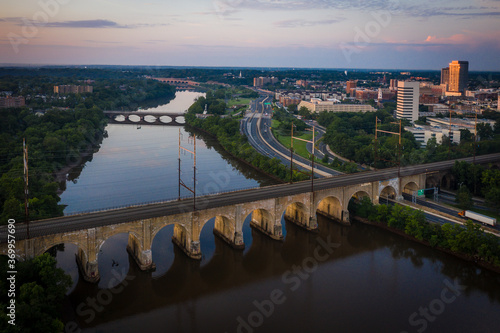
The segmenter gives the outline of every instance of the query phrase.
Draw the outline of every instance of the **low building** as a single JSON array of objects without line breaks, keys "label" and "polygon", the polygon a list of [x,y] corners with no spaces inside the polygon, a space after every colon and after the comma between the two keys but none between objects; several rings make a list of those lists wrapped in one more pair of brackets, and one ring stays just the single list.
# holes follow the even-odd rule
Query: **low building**
[{"label": "low building", "polygon": [[285,107],[287,107],[293,104],[299,105],[298,104],[302,101],[301,97],[295,96],[281,96],[279,100],[281,104]]},{"label": "low building", "polygon": [[22,107],[26,106],[25,105],[25,98],[22,96],[15,97],[9,96],[5,96],[7,97],[0,97],[0,108]]},{"label": "low building", "polygon": [[426,125],[422,126],[418,125],[413,127],[405,127],[405,130],[413,134],[416,140],[416,141],[420,143],[422,147],[426,147],[429,139],[435,138],[437,143],[441,144],[444,136],[449,136],[453,143],[460,144],[460,130],[453,127],[450,133],[450,129],[438,126],[430,126]]},{"label": "low building", "polygon": [[302,101],[298,106],[299,110],[302,107],[306,107],[309,111],[318,113],[326,111],[327,112],[373,112],[377,110],[371,105],[359,104],[341,104],[334,101],[323,101],[315,99],[311,101]]},{"label": "low building", "polygon": [[366,101],[372,99],[374,99],[372,100],[378,99],[378,95],[379,95],[378,91],[371,90],[365,89],[357,89],[355,92],[355,98],[361,101]]},{"label": "low building", "polygon": [[[461,129],[466,129],[473,133],[474,133],[476,124],[476,120],[471,118],[467,119],[462,119],[452,118],[451,125],[452,129],[460,130]],[[450,126],[450,122],[449,118],[427,118],[427,122],[432,126],[438,127],[449,128]],[[494,130],[495,126],[495,121],[486,119],[477,119],[477,124],[484,123],[489,124]]]},{"label": "low building", "polygon": [[86,86],[74,85],[57,85],[59,86],[54,86],[54,93],[59,94],[64,94],[75,93],[73,94],[82,93],[93,93],[93,86],[85,85]]},{"label": "low building", "polygon": [[279,82],[278,78],[274,77],[257,77],[259,78],[254,78],[254,82],[253,83],[254,87],[259,87],[263,86],[267,84],[275,84]]}]

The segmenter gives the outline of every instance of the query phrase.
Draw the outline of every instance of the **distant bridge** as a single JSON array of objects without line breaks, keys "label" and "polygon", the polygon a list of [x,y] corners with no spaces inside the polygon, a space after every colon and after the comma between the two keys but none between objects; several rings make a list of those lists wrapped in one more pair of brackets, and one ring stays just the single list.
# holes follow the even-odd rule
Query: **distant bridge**
[{"label": "distant bridge", "polygon": [[[178,117],[184,117],[186,113],[182,112],[159,112],[137,111],[106,111],[102,112],[114,123],[123,124],[137,124],[158,125],[162,125],[181,126],[185,123],[178,121]],[[138,121],[134,121],[129,117],[134,116],[140,117]],[[145,118],[148,116],[153,117],[155,121],[147,121]],[[123,116],[125,119],[121,121],[115,119],[120,116]],[[169,117],[168,121],[162,121],[161,118],[164,117]]]},{"label": "distant bridge", "polygon": [[[78,248],[77,262],[85,280],[95,282],[99,280],[98,261],[99,251],[106,240],[115,235],[126,232],[129,236],[127,250],[142,270],[153,269],[151,246],[155,237],[161,229],[174,224],[173,242],[190,257],[196,259],[201,259],[200,240],[200,232],[210,219],[215,218],[214,233],[223,240],[235,248],[244,248],[243,235],[243,225],[245,218],[251,214],[251,226],[273,239],[279,240],[283,239],[281,220],[283,215],[288,220],[308,230],[317,230],[316,212],[345,224],[350,224],[348,205],[351,198],[367,197],[374,203],[378,204],[380,198],[393,197],[401,201],[403,193],[412,193],[417,190],[441,184],[447,172],[453,167],[455,160],[403,167],[399,170],[395,168],[349,174],[315,180],[313,191],[309,181],[204,196],[197,198],[197,206],[195,211],[191,199],[131,207],[120,209],[35,221],[30,224],[30,239],[27,239],[26,223],[15,223],[16,259],[23,260],[40,255],[56,245],[67,243],[75,244]],[[9,248],[7,242],[8,229],[3,225],[0,229],[0,254],[7,255]],[[500,153],[475,157],[476,163],[489,163],[498,164],[500,160]],[[472,157],[461,160],[472,162]]]}]

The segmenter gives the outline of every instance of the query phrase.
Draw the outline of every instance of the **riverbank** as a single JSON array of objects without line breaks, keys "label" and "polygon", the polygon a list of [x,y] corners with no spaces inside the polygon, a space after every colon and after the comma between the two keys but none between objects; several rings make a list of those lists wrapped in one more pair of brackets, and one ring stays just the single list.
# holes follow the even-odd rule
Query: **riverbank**
[{"label": "riverbank", "polygon": [[236,160],[242,163],[256,171],[274,180],[279,183],[286,183],[286,182],[272,174],[269,173],[257,167],[245,160],[236,156],[231,152],[224,147],[222,143],[218,140],[217,136],[207,131],[196,126],[191,125],[186,123],[186,127],[188,131],[190,129],[198,131],[208,136],[217,142],[222,150]]},{"label": "riverbank", "polygon": [[483,268],[487,269],[496,273],[500,274],[500,267],[494,265],[475,256],[468,255],[463,253],[456,252],[442,247],[436,246],[432,246],[429,242],[424,240],[420,240],[413,236],[409,235],[403,231],[395,228],[390,227],[383,223],[379,222],[370,221],[369,219],[356,216],[351,216],[354,221],[368,225],[374,226],[380,228],[407,239],[445,253],[477,265]]}]

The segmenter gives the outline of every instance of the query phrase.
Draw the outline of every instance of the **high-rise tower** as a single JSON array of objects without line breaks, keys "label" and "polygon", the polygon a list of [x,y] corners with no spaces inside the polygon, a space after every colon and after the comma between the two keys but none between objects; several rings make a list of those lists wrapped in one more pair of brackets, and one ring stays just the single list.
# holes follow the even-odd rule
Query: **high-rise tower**
[{"label": "high-rise tower", "polygon": [[452,61],[449,65],[449,87],[448,91],[453,92],[459,92],[464,93],[467,87],[468,83],[468,75],[469,61]]},{"label": "high-rise tower", "polygon": [[397,117],[414,121],[418,120],[419,112],[419,82],[411,81],[398,81],[397,104]]}]

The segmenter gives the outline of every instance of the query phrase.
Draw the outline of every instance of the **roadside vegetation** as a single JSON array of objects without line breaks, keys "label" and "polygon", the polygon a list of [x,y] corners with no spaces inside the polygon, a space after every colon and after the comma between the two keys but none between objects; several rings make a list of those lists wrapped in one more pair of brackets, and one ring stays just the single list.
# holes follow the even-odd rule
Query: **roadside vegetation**
[{"label": "roadside vegetation", "polygon": [[470,209],[472,206],[472,195],[479,196],[484,198],[487,206],[493,210],[498,214],[500,213],[500,169],[486,168],[482,165],[456,161],[451,171],[454,181],[451,187],[458,190],[457,195],[457,203],[461,209]]},{"label": "roadside vegetation", "polygon": [[[219,113],[204,119],[197,118],[196,114],[203,113],[204,106],[208,104],[208,109],[217,110],[218,106],[225,102],[218,99],[211,93],[207,93],[207,97],[201,97],[190,107],[186,117],[186,123],[193,127],[197,128],[206,132],[217,138],[222,147],[235,157],[240,159],[263,171],[280,179],[285,182],[290,181],[290,169],[285,166],[276,158],[272,159],[257,152],[248,142],[246,137],[240,133],[240,122],[230,117],[221,117]],[[293,180],[296,181],[308,179],[308,175],[293,171]]]},{"label": "roadside vegetation", "polygon": [[[296,118],[291,114],[287,112],[284,108],[274,108],[274,111],[272,123],[272,133],[279,142],[287,148],[290,149],[291,145],[291,128],[293,123],[294,129],[294,137],[296,137],[307,140],[312,140],[312,132],[305,130],[309,128],[304,121]],[[354,163],[346,163],[337,158],[335,158],[330,162],[328,157],[326,156],[321,159],[317,157],[315,158],[315,162],[338,171],[346,173],[353,173],[358,171],[358,166]],[[295,153],[307,159],[311,159],[311,155],[307,149],[307,143],[300,140],[294,140],[293,144]],[[303,119],[315,119],[314,115],[310,113],[308,109],[303,107],[299,110],[293,107],[291,113],[293,111],[302,115]],[[323,138],[316,142],[318,143],[325,140]]]},{"label": "roadside vegetation", "polygon": [[409,207],[398,205],[393,206],[381,205],[374,206],[369,198],[365,197],[358,203],[351,202],[349,208],[353,215],[366,219],[370,221],[402,232],[407,235],[434,247],[450,251],[458,254],[463,255],[476,262],[480,261],[496,267],[500,270],[500,239],[495,235],[485,233],[482,227],[478,224],[468,220],[464,226],[457,224],[446,224],[442,225],[430,223],[425,220],[425,216],[423,212],[419,210],[415,210]]}]

